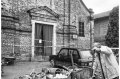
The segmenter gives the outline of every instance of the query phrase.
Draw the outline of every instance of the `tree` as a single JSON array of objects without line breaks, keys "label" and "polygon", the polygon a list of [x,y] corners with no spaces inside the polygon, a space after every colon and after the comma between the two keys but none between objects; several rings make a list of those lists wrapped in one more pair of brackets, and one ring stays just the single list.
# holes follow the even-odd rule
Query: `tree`
[{"label": "tree", "polygon": [[114,7],[111,12],[109,16],[109,22],[107,34],[105,37],[106,40],[105,41],[106,45],[110,47],[119,47],[119,7],[117,6],[118,7]]}]

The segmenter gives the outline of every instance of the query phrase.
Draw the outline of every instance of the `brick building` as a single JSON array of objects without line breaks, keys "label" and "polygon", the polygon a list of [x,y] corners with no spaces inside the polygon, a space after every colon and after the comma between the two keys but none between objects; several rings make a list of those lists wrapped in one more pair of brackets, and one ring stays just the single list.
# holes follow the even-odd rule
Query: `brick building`
[{"label": "brick building", "polygon": [[109,22],[109,17],[110,11],[106,11],[108,12],[105,12],[94,15],[94,40],[95,42],[99,42],[104,45],[105,45],[105,36],[107,33],[108,26]]},{"label": "brick building", "polygon": [[56,54],[56,52],[58,52],[60,48],[65,47],[76,47],[82,50],[83,49],[90,49],[90,42],[93,41],[93,28],[94,24],[93,21],[90,16],[92,15],[92,11],[88,9],[85,5],[82,0],[2,0],[2,18],[1,16],[2,22],[2,55],[10,54],[12,53],[17,55],[15,56],[20,56],[22,61],[23,60],[29,60],[29,59],[31,55],[33,59],[37,57],[38,56],[48,56],[52,54]]}]

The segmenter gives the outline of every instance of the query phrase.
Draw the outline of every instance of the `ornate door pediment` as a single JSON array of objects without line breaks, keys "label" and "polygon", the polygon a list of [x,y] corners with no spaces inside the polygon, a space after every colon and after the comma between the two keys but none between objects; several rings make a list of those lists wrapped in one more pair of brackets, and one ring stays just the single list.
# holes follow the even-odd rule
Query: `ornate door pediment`
[{"label": "ornate door pediment", "polygon": [[59,15],[56,13],[51,9],[46,6],[39,6],[41,7],[33,8],[27,11],[32,17],[35,16],[42,16],[43,17],[48,16],[52,17],[59,18]]}]

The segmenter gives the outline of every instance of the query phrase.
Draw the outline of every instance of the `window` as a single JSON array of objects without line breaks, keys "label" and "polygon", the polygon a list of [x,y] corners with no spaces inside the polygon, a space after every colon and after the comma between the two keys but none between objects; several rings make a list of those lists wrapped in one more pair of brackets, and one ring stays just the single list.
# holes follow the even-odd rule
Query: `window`
[{"label": "window", "polygon": [[84,22],[79,22],[79,36],[84,37]]},{"label": "window", "polygon": [[62,49],[59,54],[59,55],[63,56],[67,56],[68,54],[68,49]]},{"label": "window", "polygon": [[81,54],[81,58],[92,58],[92,53],[91,55],[90,51],[82,51],[80,52]]},{"label": "window", "polygon": [[69,58],[70,56],[71,58],[70,53],[72,53],[73,59],[78,59],[79,57],[78,52],[75,50],[69,50]]}]

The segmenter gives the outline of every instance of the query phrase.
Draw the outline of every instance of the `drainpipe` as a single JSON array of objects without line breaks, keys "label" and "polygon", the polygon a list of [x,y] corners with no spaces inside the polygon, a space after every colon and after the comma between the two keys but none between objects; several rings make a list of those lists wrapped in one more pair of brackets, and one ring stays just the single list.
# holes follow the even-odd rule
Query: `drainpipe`
[{"label": "drainpipe", "polygon": [[[31,19],[32,21],[32,16],[30,12],[30,10],[27,11],[27,12],[29,16],[30,20],[29,18],[30,24],[30,26],[32,26]],[[29,54],[29,61],[32,62],[30,61],[34,60],[34,56],[31,51]],[[31,45],[31,50],[33,48]]]},{"label": "drainpipe", "polygon": [[70,48],[70,15],[71,9],[70,11],[71,7],[71,0],[69,0],[68,5],[68,26],[69,24],[68,29],[68,34],[69,32],[68,37],[68,42]]},{"label": "drainpipe", "polygon": [[65,0],[64,1],[64,5],[63,3],[64,11],[63,9],[64,18],[63,29],[63,48],[65,43],[64,42],[65,39],[64,38],[64,31],[65,27],[64,29],[65,21],[65,16],[66,18],[65,13]]},{"label": "drainpipe", "polygon": [[92,9],[89,9],[90,15],[90,49],[92,49],[93,42],[94,42],[93,38],[94,36],[93,37],[94,32],[94,28],[93,30],[94,26],[94,20],[93,15],[94,13]]}]

